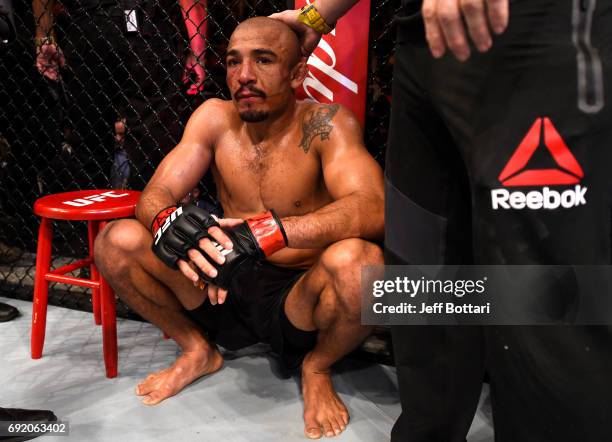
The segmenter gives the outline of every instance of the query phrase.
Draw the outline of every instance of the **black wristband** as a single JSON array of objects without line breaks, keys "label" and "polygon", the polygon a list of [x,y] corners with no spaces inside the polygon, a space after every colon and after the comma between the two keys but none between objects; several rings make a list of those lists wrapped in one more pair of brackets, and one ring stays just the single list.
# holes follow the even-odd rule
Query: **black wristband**
[{"label": "black wristband", "polygon": [[288,246],[288,236],[287,238],[286,232],[282,223],[280,219],[276,213],[274,209],[269,209],[275,221],[276,222],[283,237],[286,245]]}]

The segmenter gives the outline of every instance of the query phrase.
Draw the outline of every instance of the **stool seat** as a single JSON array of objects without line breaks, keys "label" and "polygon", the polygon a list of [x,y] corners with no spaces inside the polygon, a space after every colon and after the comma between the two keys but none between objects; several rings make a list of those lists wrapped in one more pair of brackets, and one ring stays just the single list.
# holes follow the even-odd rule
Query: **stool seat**
[{"label": "stool seat", "polygon": [[38,199],[34,205],[34,213],[39,216],[47,218],[65,220],[109,220],[115,218],[130,217],[134,215],[134,208],[142,192],[129,190],[93,189],[67,192],[49,195]]}]

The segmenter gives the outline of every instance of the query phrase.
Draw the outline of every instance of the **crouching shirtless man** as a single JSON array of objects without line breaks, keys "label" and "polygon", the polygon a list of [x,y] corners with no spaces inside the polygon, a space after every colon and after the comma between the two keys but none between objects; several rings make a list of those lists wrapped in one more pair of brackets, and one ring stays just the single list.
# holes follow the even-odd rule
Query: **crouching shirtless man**
[{"label": "crouching shirtless man", "polygon": [[[210,99],[201,105],[190,118],[180,142],[164,160],[145,189],[136,209],[137,220],[121,220],[111,223],[99,235],[95,246],[97,266],[119,295],[135,311],[170,335],[183,351],[171,367],[148,376],[135,390],[151,406],[173,395],[198,378],[219,370],[224,362],[215,344],[234,350],[260,341],[268,342],[289,368],[301,368],[306,437],[337,436],[349,422],[349,412],[333,388],[329,367],[357,346],[371,330],[360,324],[360,274],[362,266],[383,264],[382,251],[371,241],[381,239],[383,230],[383,183],[381,169],[362,144],[361,128],[352,114],[341,106],[296,101],[294,93],[307,74],[296,35],[282,22],[260,17],[242,22],[232,34],[227,51],[227,83],[233,100]],[[176,207],[178,201],[194,187],[210,166],[226,218],[218,220],[195,206]]]}]

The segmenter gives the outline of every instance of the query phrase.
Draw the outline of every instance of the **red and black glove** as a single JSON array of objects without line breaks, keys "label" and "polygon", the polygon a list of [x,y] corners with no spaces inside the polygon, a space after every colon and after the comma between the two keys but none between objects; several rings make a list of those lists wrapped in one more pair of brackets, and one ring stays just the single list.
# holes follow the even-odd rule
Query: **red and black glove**
[{"label": "red and black glove", "polygon": [[198,269],[198,273],[203,280],[222,288],[227,289],[232,277],[238,268],[245,262],[252,260],[261,260],[286,247],[288,243],[285,231],[280,220],[273,210],[246,220],[243,224],[223,230],[230,239],[233,245],[233,249],[227,250],[217,243],[213,242],[217,248],[225,257],[225,264],[218,264],[212,259],[207,260],[217,269],[218,273],[215,278],[211,278]]},{"label": "red and black glove", "polygon": [[219,225],[215,218],[207,211],[194,205],[186,205],[181,207],[172,206],[160,211],[153,221],[151,229],[154,235],[152,249],[156,256],[172,269],[178,269],[177,263],[179,259],[190,261],[187,253],[189,249],[199,249],[198,243],[202,238],[209,237],[208,228]]}]

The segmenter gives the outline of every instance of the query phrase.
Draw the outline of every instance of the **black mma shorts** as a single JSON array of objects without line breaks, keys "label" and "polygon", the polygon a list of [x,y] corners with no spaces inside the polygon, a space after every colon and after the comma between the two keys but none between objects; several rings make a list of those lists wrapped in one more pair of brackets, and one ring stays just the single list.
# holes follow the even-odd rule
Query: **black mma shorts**
[{"label": "black mma shorts", "polygon": [[212,305],[208,299],[198,308],[185,313],[202,328],[214,342],[230,350],[235,350],[261,342],[270,344],[274,352],[278,354],[287,369],[292,370],[300,367],[303,358],[316,344],[317,331],[302,331],[293,326],[285,315],[284,306],[288,294],[306,270],[283,268],[264,261],[250,261],[240,266],[231,282],[226,300],[223,304]]}]

